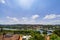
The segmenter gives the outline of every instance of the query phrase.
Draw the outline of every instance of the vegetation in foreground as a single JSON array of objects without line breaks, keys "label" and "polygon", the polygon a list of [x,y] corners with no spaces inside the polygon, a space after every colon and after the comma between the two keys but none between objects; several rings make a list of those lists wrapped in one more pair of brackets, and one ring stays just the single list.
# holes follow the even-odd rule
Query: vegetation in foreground
[{"label": "vegetation in foreground", "polygon": [[[7,33],[17,34],[26,35],[31,35],[32,37],[28,40],[45,40],[45,35],[47,34],[40,35],[42,34],[38,31],[34,31],[28,30],[30,31],[24,30],[19,30],[15,31],[7,30],[2,30],[4,31],[0,31],[0,34]],[[60,30],[57,30],[53,32],[54,33],[50,35],[50,39],[53,40],[60,40],[60,33],[59,35],[60,31]]]}]

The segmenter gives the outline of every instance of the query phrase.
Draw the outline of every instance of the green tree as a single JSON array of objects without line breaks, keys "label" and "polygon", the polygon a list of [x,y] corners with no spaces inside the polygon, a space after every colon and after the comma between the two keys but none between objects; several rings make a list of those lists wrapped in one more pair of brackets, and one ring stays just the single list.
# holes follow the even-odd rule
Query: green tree
[{"label": "green tree", "polygon": [[50,37],[51,40],[57,40],[58,38],[59,37],[55,34],[52,34]]},{"label": "green tree", "polygon": [[59,37],[60,35],[60,30],[55,30],[54,33],[58,35]]}]

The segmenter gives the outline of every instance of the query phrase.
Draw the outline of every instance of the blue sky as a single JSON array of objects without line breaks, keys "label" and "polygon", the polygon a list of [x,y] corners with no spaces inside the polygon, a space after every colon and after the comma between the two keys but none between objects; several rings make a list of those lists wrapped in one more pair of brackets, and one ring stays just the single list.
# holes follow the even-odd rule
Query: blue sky
[{"label": "blue sky", "polygon": [[0,24],[60,24],[60,0],[0,0]]}]

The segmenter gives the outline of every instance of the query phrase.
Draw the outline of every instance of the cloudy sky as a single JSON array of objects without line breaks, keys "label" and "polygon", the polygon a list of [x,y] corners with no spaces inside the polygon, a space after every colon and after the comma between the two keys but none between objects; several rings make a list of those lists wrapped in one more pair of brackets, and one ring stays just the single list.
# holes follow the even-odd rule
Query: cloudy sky
[{"label": "cloudy sky", "polygon": [[60,0],[0,0],[0,24],[60,24]]}]

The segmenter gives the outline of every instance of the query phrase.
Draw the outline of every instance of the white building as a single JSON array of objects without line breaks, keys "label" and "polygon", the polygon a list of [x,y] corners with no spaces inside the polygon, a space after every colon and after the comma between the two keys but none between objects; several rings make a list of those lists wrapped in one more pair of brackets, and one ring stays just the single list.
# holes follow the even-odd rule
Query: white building
[{"label": "white building", "polygon": [[25,40],[29,40],[30,37],[31,39],[31,35],[25,35],[27,36],[22,36],[22,39]]}]

